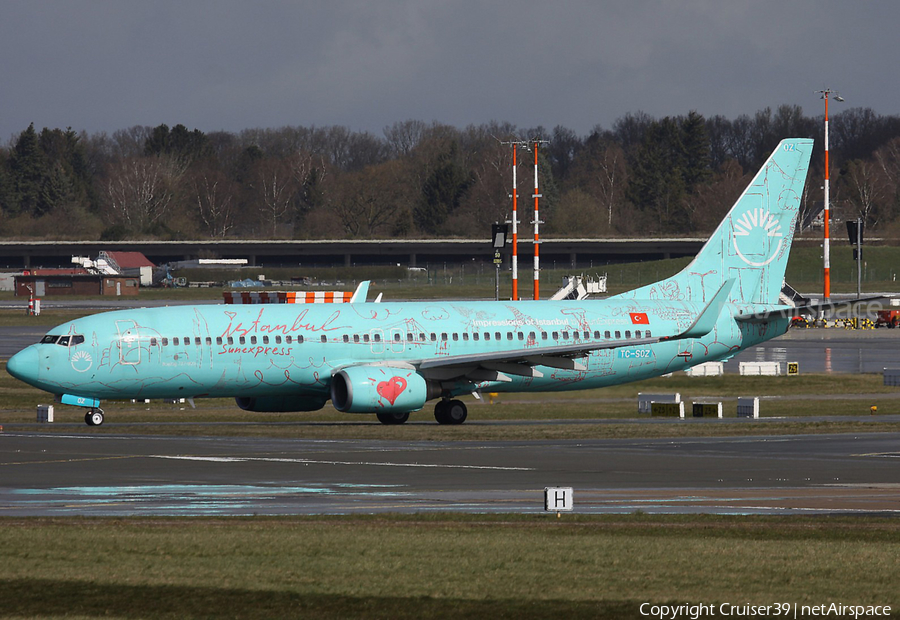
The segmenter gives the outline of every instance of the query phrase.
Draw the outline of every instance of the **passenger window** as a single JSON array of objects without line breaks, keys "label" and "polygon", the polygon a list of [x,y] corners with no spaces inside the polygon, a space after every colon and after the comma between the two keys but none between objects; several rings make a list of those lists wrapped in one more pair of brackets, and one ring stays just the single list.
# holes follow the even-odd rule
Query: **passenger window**
[{"label": "passenger window", "polygon": [[425,333],[420,333],[419,336],[419,340],[424,343],[426,341],[426,337]]},{"label": "passenger window", "polygon": [[327,337],[324,333],[320,338],[321,343],[327,343]]},{"label": "passenger window", "polygon": [[645,330],[645,338],[652,338],[651,333],[648,329],[646,332]]},{"label": "passenger window", "polygon": [[411,333],[407,333],[407,341],[410,342],[414,341],[414,335]]},{"label": "passenger window", "polygon": [[479,341],[479,336],[480,336],[478,332],[474,332],[472,335],[473,340],[475,341]]},{"label": "passenger window", "polygon": [[304,338],[302,335],[298,335],[296,340],[297,344],[301,344],[304,342]]},{"label": "passenger window", "polygon": [[552,338],[556,340],[560,339],[559,338],[559,333],[555,331],[553,332],[552,333]]},{"label": "passenger window", "polygon": [[436,334],[434,333],[430,333],[430,339],[432,342],[436,341]]},{"label": "passenger window", "polygon": [[610,331],[605,331],[604,334],[604,338],[609,339],[611,338],[611,334]]},{"label": "passenger window", "polygon": [[630,330],[626,330],[625,333],[625,337],[627,338],[631,338],[631,334]]},{"label": "passenger window", "polygon": [[520,341],[524,340],[524,333],[522,332],[517,332],[518,338]]},{"label": "passenger window", "polygon": [[562,333],[562,337],[564,340],[568,340],[569,338],[569,332],[567,331],[563,331]]},{"label": "passenger window", "polygon": [[513,340],[513,333],[511,332],[507,332],[507,340],[509,341]]},{"label": "passenger window", "polygon": [[494,335],[494,339],[498,341],[499,341],[502,339],[501,334],[500,332],[495,332]]},{"label": "passenger window", "polygon": [[343,342],[345,343],[349,343],[349,335],[345,335],[347,334],[343,335]]},{"label": "passenger window", "polygon": [[[241,345],[245,345],[246,343],[246,338],[242,336],[243,337],[239,337],[239,344]],[[174,344],[178,345],[177,339],[176,337]]]},{"label": "passenger window", "polygon": [[369,343],[370,341],[370,337],[368,334],[364,334],[363,337],[363,342],[365,343]]},{"label": "passenger window", "polygon": [[206,337],[205,340],[206,345],[208,345],[208,346],[212,344],[212,338],[210,337]]},{"label": "passenger window", "polygon": [[541,338],[542,340],[546,340],[548,339],[548,335],[547,332],[542,332],[541,334]]},{"label": "passenger window", "polygon": [[641,331],[637,330],[639,331],[635,331],[635,338],[640,339],[641,337]]},{"label": "passenger window", "polygon": [[459,336],[458,333],[453,333],[452,336],[453,341],[457,341],[459,340]]},{"label": "passenger window", "polygon": [[256,345],[257,343],[257,337],[255,336],[251,336],[250,340],[250,344],[252,345]]},{"label": "passenger window", "polygon": [[447,341],[448,339],[448,334],[446,333],[442,333],[441,336],[441,340],[443,341]]},{"label": "passenger window", "polygon": [[282,342],[282,337],[279,335],[278,334],[275,338],[275,343],[277,344],[281,344]]},{"label": "passenger window", "polygon": [[599,339],[600,337],[600,332],[598,331],[594,331],[594,339]]},{"label": "passenger window", "polygon": [[168,346],[169,342],[167,337],[163,337],[161,340],[162,344],[163,347]]},{"label": "passenger window", "polygon": [[617,339],[621,339],[621,332],[617,330],[616,332],[615,330],[615,338]]},{"label": "passenger window", "polygon": [[484,334],[484,338],[486,341],[490,341],[491,339],[490,333],[489,332],[485,332]]},{"label": "passenger window", "polygon": [[381,342],[381,334],[377,333],[373,335],[373,338],[374,342]]},{"label": "passenger window", "polygon": [[267,336],[263,336],[262,338],[262,342],[264,345],[268,345],[269,343],[269,337]]},{"label": "passenger window", "polygon": [[468,341],[469,339],[469,334],[467,333],[463,333],[462,335],[463,341]]},{"label": "passenger window", "polygon": [[[223,340],[222,337],[217,337],[216,339],[216,343],[217,345],[221,345],[223,344]],[[165,345],[166,341],[165,337],[163,340],[163,344]]]},{"label": "passenger window", "polygon": [[195,337],[195,345],[200,346],[202,343],[202,339],[199,337]]},{"label": "passenger window", "polygon": [[394,342],[401,342],[401,334],[399,333],[395,333],[394,336]]},{"label": "passenger window", "polygon": [[354,343],[358,343],[360,342],[360,338],[359,334],[354,334],[353,337],[353,341]]},{"label": "passenger window", "polygon": [[152,347],[156,347],[158,344],[157,338],[153,337],[152,336],[150,340],[150,344]]},{"label": "passenger window", "polygon": [[[179,346],[180,342],[179,338],[178,337],[174,337],[172,342],[174,346]],[[243,340],[243,339],[244,338],[240,339]]]},{"label": "passenger window", "polygon": [[227,339],[227,344],[230,345],[234,345],[234,338],[229,336]]}]

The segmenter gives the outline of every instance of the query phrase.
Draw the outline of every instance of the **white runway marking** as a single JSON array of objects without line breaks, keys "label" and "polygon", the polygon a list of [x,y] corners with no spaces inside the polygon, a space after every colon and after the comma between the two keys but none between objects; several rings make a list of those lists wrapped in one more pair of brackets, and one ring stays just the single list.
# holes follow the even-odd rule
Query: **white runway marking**
[{"label": "white runway marking", "polygon": [[304,459],[272,458],[254,457],[216,457],[194,456],[148,455],[149,458],[214,462],[224,463],[253,462],[277,462],[307,464],[343,465],[354,466],[374,466],[395,467],[464,469],[510,471],[535,471],[535,468],[523,467],[492,466],[410,463],[351,461]]}]

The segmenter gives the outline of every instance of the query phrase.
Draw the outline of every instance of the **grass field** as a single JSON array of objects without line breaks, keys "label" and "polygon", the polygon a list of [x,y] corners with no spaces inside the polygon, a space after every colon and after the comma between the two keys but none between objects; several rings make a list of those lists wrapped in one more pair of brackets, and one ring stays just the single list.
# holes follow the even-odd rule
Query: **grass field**
[{"label": "grass field", "polygon": [[0,613],[3,617],[230,618],[462,618],[639,618],[641,603],[737,605],[806,604],[900,605],[896,576],[896,559],[900,553],[900,520],[872,518],[659,517],[638,515],[608,517],[410,516],[219,519],[0,519]]}]

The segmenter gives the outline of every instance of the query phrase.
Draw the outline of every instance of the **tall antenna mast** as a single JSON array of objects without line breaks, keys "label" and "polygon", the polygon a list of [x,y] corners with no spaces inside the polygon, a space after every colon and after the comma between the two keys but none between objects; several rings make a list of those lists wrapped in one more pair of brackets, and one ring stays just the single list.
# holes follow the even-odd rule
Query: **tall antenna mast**
[{"label": "tall antenna mast", "polygon": [[823,296],[826,303],[830,298],[831,287],[830,272],[830,237],[829,174],[829,130],[828,103],[830,95],[834,95],[835,101],[844,102],[843,98],[833,90],[827,88],[818,92],[825,101],[825,128],[824,141],[825,153],[824,164],[825,168],[824,175],[824,206],[823,219],[824,223],[823,244],[824,280]]},{"label": "tall antenna mast", "polygon": [[534,160],[534,191],[533,195],[534,201],[534,218],[533,222],[534,228],[534,283],[533,296],[534,300],[539,300],[539,276],[540,272],[539,261],[539,224],[541,223],[539,217],[539,199],[542,195],[539,193],[538,170],[538,148],[540,143],[548,143],[548,140],[539,140],[535,139],[533,142]]},{"label": "tall antenna mast", "polygon": [[517,147],[520,145],[527,147],[527,141],[500,141],[501,144],[512,146],[513,150],[512,177],[512,198],[513,204],[511,225],[512,235],[512,300],[516,301],[519,299],[518,290],[518,257],[517,253],[518,231],[517,202]]}]

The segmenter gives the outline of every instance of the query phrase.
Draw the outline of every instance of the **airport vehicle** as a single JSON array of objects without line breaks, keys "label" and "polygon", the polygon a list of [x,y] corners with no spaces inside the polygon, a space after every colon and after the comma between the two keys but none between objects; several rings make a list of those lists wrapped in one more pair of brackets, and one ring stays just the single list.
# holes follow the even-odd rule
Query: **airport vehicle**
[{"label": "airport vehicle", "polygon": [[884,326],[892,328],[896,328],[900,323],[900,310],[882,310],[877,313],[877,318],[875,323],[876,327],[882,327]]},{"label": "airport vehicle", "polygon": [[813,143],[810,139],[786,139],[778,145],[693,261],[682,271],[666,279],[608,299],[572,301],[447,301],[367,303],[361,291],[347,304],[267,305],[204,305],[115,311],[78,319],[53,328],[41,341],[12,356],[6,368],[15,377],[56,395],[59,402],[86,408],[85,421],[95,426],[104,422],[101,399],[235,397],[238,406],[247,411],[312,411],[324,407],[329,399],[339,412],[374,413],[383,424],[401,424],[435,398],[434,418],[441,424],[461,424],[468,414],[460,395],[480,392],[557,391],[593,388],[650,378],[712,360],[726,360],[745,348],[783,334],[797,310],[778,303]]}]

